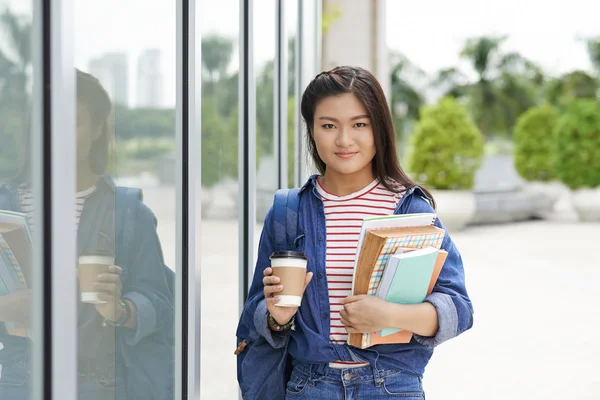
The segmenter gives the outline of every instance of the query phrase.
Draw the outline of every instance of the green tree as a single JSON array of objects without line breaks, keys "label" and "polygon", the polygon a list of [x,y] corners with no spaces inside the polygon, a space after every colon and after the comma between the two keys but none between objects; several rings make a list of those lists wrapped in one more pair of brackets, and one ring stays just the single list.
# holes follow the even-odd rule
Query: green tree
[{"label": "green tree", "polygon": [[218,79],[225,77],[227,69],[231,61],[233,54],[233,40],[229,38],[214,34],[205,36],[202,40],[202,67],[208,76],[210,81],[214,82]]},{"label": "green tree", "polygon": [[600,187],[600,110],[595,99],[576,99],[567,105],[560,117],[554,131],[554,139],[555,169],[557,178],[573,190],[586,187],[595,188]]},{"label": "green tree", "polygon": [[469,190],[473,187],[475,173],[480,165],[483,154],[483,138],[476,126],[469,118],[466,110],[457,100],[451,97],[444,97],[438,104],[421,108],[421,116],[414,133],[411,137],[412,147],[407,163],[408,171],[416,177],[417,181],[429,187],[442,190]]},{"label": "green tree", "polygon": [[548,181],[554,179],[553,151],[554,147],[554,141],[553,134],[559,115],[557,110],[552,105],[543,105],[531,108],[524,113],[519,117],[515,127],[513,135],[514,141],[514,156],[515,166],[520,176],[529,181]]},{"label": "green tree", "polygon": [[116,103],[115,108],[115,118],[116,134],[117,140],[145,137],[152,138],[173,138],[175,135],[175,109],[152,109],[138,108],[132,109]]},{"label": "green tree", "polygon": [[424,71],[417,67],[405,56],[397,52],[391,52],[390,58],[391,64],[391,109],[397,137],[401,139],[410,123],[418,118],[420,109],[424,103],[424,97],[419,90],[412,83],[419,79],[424,79],[425,75]]},{"label": "green tree", "polygon": [[518,116],[527,109],[540,101],[540,86],[544,79],[542,69],[516,52],[506,53],[502,52],[501,47],[507,36],[484,36],[467,39],[460,54],[461,58],[468,61],[477,77],[473,82],[465,74],[457,68],[448,68],[441,71],[433,82],[435,87],[442,90],[445,94],[460,98],[468,104],[471,115],[481,132],[488,137],[498,134],[509,134]]},{"label": "green tree", "polygon": [[210,187],[226,177],[237,178],[238,173],[237,169],[238,151],[238,121],[237,108],[232,111],[231,115],[227,118],[223,118],[217,109],[217,105],[212,101],[207,100],[202,102],[202,132],[201,177],[203,186]]},{"label": "green tree", "polygon": [[6,40],[0,50],[0,180],[4,181],[15,175],[20,163],[19,156],[22,152],[22,146],[28,134],[30,102],[28,92],[29,79],[28,72],[31,65],[31,19],[25,16],[15,14],[7,7],[0,17],[0,29],[4,34]]},{"label": "green tree", "polygon": [[549,103],[562,108],[576,99],[595,99],[598,88],[598,83],[596,79],[585,71],[577,70],[564,74],[557,78],[553,79],[548,83],[546,91],[546,98]]},{"label": "green tree", "polygon": [[585,40],[586,47],[591,64],[595,71],[597,79],[600,78],[600,35],[595,37],[587,38]]}]

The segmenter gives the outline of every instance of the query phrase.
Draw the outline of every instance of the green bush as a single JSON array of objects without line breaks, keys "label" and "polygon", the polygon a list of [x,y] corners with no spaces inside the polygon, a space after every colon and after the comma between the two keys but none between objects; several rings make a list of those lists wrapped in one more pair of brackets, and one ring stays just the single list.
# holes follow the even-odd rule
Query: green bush
[{"label": "green bush", "polygon": [[572,102],[567,106],[564,113],[559,118],[554,133],[555,170],[557,178],[572,189],[587,187],[593,188],[600,187],[600,110],[597,102],[593,100],[581,99]]},{"label": "green bush", "polygon": [[529,181],[549,181],[554,179],[553,150],[553,131],[557,123],[558,117],[558,112],[553,106],[547,105],[540,106],[531,108],[522,114],[518,119],[513,133],[514,145],[514,155],[515,167],[518,173],[525,179]]},{"label": "green bush", "polygon": [[411,138],[412,147],[408,159],[408,171],[421,183],[432,189],[451,190],[467,190],[473,187],[475,173],[480,166],[484,150],[484,143],[482,135],[474,123],[470,121],[466,110],[453,97],[445,97],[436,105],[423,107],[420,112],[420,119],[416,125],[415,131]]},{"label": "green bush", "polygon": [[148,160],[157,158],[164,155],[171,153],[176,150],[176,145],[174,140],[170,138],[159,139],[151,138],[138,138],[136,139],[124,140],[119,145],[122,156],[126,159]]}]

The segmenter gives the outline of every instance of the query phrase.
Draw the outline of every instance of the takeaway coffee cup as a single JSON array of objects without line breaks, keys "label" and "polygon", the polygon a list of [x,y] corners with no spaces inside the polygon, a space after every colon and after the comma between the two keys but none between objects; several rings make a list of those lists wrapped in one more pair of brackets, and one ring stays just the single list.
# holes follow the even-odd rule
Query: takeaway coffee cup
[{"label": "takeaway coffee cup", "polygon": [[78,268],[78,275],[81,297],[81,301],[85,303],[96,304],[105,304],[106,302],[98,299],[99,292],[94,288],[94,285],[97,281],[98,275],[109,272],[109,267],[114,265],[114,254],[104,250],[86,250],[81,253],[79,257]]},{"label": "takeaway coffee cup", "polygon": [[301,303],[306,274],[307,264],[307,258],[304,253],[293,251],[276,251],[270,256],[271,264],[273,271],[272,275],[280,278],[280,284],[284,288],[277,295],[280,300],[276,305],[282,307],[299,307]]}]

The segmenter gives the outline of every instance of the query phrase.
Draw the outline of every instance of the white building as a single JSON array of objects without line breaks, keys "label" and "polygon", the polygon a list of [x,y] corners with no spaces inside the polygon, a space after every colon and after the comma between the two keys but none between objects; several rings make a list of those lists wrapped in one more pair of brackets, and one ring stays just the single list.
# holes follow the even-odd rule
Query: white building
[{"label": "white building", "polygon": [[323,20],[327,21],[327,29],[323,34],[322,41],[321,66],[323,70],[328,70],[336,66],[345,65],[363,67],[374,74],[382,86],[388,100],[390,99],[390,83],[388,53],[387,49],[385,16],[386,0],[322,0],[323,8]]},{"label": "white building", "polygon": [[163,83],[162,60],[162,54],[160,50],[156,49],[147,49],[142,53],[138,59],[137,72],[137,94],[136,103],[137,107],[152,108],[159,108],[164,106],[163,97]]},{"label": "white building", "polygon": [[107,53],[98,58],[92,59],[89,63],[89,72],[99,80],[110,95],[113,102],[125,105],[129,105],[129,82],[128,59],[126,53]]}]

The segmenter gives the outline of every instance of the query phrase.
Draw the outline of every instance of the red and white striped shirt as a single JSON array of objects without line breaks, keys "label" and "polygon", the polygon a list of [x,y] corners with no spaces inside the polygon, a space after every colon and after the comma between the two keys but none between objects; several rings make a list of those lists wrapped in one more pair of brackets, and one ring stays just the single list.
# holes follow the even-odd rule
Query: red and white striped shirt
[{"label": "red and white striped shirt", "polygon": [[[27,215],[27,218],[30,228],[34,229],[34,204],[32,192],[31,190],[24,188],[19,188],[18,192],[21,205],[21,211]],[[96,186],[89,187],[89,189],[76,193],[75,208],[76,213],[75,218],[76,227],[78,227],[82,210],[86,199],[96,190]]]},{"label": "red and white striped shirt", "polygon": [[318,181],[317,190],[323,200],[326,219],[327,242],[326,247],[326,271],[330,303],[330,318],[331,322],[330,335],[330,341],[341,344],[347,341],[348,335],[340,320],[341,300],[352,294],[352,283],[354,266],[359,235],[363,219],[368,217],[392,215],[403,193],[394,193],[383,186],[379,181],[375,180],[369,185],[357,192],[342,197],[326,192]]}]

